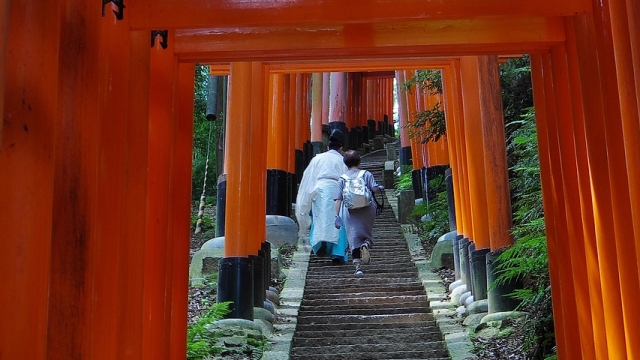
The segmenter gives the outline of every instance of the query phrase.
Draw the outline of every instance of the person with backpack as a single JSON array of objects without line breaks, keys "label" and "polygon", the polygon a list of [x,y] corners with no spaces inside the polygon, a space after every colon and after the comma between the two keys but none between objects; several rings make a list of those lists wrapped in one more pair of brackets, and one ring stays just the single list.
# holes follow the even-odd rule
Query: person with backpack
[{"label": "person with backpack", "polygon": [[372,234],[374,221],[376,216],[376,202],[372,201],[374,192],[382,191],[384,187],[378,184],[371,172],[359,169],[361,161],[360,155],[356,151],[348,150],[343,157],[348,170],[340,179],[337,192],[335,196],[335,228],[340,229],[344,224],[353,262],[356,268],[355,275],[364,275],[361,265],[369,264],[370,260],[369,250],[373,244]]},{"label": "person with backpack", "polygon": [[296,199],[296,217],[298,221],[300,235],[305,235],[307,230],[310,230],[309,236],[313,252],[319,257],[330,257],[334,263],[342,263],[348,259],[346,232],[340,231],[334,227],[334,219],[333,215],[334,197],[337,190],[340,176],[347,171],[341,152],[345,138],[343,132],[335,128],[330,135],[328,146],[329,150],[313,157],[303,174]]}]

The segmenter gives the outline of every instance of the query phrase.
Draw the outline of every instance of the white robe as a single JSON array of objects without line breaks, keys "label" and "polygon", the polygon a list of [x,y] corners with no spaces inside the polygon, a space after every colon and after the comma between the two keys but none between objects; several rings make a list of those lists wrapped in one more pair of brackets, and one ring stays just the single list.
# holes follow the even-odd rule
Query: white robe
[{"label": "white robe", "polygon": [[334,227],[335,211],[333,200],[340,176],[348,170],[343,161],[343,157],[337,150],[331,150],[316,155],[305,170],[299,187],[296,202],[296,215],[299,225],[299,235],[305,236],[311,225],[311,217],[309,213],[313,208],[314,230],[311,246],[320,241],[324,241],[334,243],[338,243],[338,230]]}]

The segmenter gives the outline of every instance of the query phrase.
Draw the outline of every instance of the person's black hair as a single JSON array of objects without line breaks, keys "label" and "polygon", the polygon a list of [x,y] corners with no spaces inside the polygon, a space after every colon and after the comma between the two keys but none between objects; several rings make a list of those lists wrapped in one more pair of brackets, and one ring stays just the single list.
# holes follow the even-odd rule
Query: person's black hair
[{"label": "person's black hair", "polygon": [[361,160],[360,156],[358,152],[354,150],[349,150],[343,154],[343,160],[345,164],[348,168],[356,167],[360,165],[361,161]]}]

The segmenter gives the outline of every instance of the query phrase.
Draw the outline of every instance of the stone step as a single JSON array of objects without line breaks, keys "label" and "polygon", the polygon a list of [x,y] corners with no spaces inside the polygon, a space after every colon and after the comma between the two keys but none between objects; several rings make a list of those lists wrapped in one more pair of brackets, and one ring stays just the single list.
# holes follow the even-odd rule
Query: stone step
[{"label": "stone step", "polygon": [[379,293],[379,296],[367,296],[357,295],[350,297],[343,296],[339,298],[335,297],[331,297],[319,300],[313,300],[305,299],[301,301],[301,306],[359,306],[371,304],[378,305],[382,303],[389,305],[403,304],[411,302],[424,304],[427,303],[427,296],[423,294],[418,295],[408,296],[403,294],[399,295],[390,295],[387,293]]},{"label": "stone step", "polygon": [[[327,331],[320,331],[314,330],[306,331],[298,330],[294,341],[315,341],[319,338],[326,338],[330,337],[339,338],[344,338],[352,342],[352,338],[365,339],[367,343],[371,340],[375,341],[375,336],[381,336],[390,337],[401,336],[407,334],[424,337],[424,341],[442,341],[443,336],[437,328],[432,325],[426,328],[412,327],[401,328],[397,327],[391,328],[386,328],[372,330],[359,328],[357,324],[354,324],[354,329],[337,330],[332,328]],[[299,346],[311,346],[302,342]],[[372,337],[370,340],[368,337]]]},{"label": "stone step", "polygon": [[[422,343],[410,344],[396,344],[367,344],[345,345],[330,345],[326,347],[296,347],[292,350],[291,359],[313,359],[320,360],[329,359],[333,360],[340,359],[348,360],[369,359],[375,360],[400,359],[414,358],[419,359],[430,359],[439,358],[448,359],[448,352],[442,344],[435,349],[425,349]],[[411,345],[416,348],[423,348],[422,350],[405,350],[407,345]],[[330,352],[325,351],[329,347]]]},{"label": "stone step", "polygon": [[421,306],[416,306],[414,303],[406,306],[389,307],[378,305],[363,305],[358,307],[346,306],[308,307],[301,306],[300,309],[306,311],[305,315],[310,317],[335,316],[355,316],[359,315],[376,316],[407,315],[428,314],[433,313],[429,307]]},{"label": "stone step", "polygon": [[393,329],[403,332],[408,329],[412,330],[417,329],[437,329],[437,324],[435,320],[430,320],[426,321],[402,322],[370,323],[349,323],[349,322],[330,324],[303,324],[297,323],[296,336],[298,331],[305,332],[321,332],[344,331],[350,331],[355,329],[369,331],[377,331]]},{"label": "stone step", "polygon": [[367,323],[380,324],[400,322],[429,321],[434,319],[433,314],[429,313],[394,314],[364,315],[333,315],[311,316],[305,314],[301,317],[299,311],[298,324],[325,324],[348,323]]},{"label": "stone step", "polygon": [[415,290],[405,290],[395,289],[398,291],[392,293],[393,290],[386,290],[380,286],[381,291],[371,291],[355,293],[346,294],[343,292],[326,291],[326,292],[317,291],[305,293],[302,301],[313,300],[334,299],[338,299],[349,296],[347,297],[359,296],[371,298],[381,297],[382,298],[395,296],[400,295],[410,296],[421,295],[425,293],[423,289]]},{"label": "stone step", "polygon": [[422,333],[386,334],[371,333],[367,335],[355,336],[351,334],[347,337],[333,336],[329,333],[325,333],[321,336],[306,338],[293,338],[293,345],[297,347],[316,347],[320,345],[326,345],[330,346],[339,345],[368,344],[386,344],[403,343],[407,344],[422,343],[426,346],[430,343],[437,343],[442,342],[442,336],[438,333],[432,333],[426,334]]},{"label": "stone step", "polygon": [[[450,358],[443,340],[443,336],[436,323],[415,265],[412,261],[401,226],[396,221],[392,210],[387,205],[382,215],[377,217],[373,231],[374,244],[371,249],[372,263],[364,265],[365,275],[355,277],[352,263],[334,264],[328,259],[311,255],[302,299],[298,312],[297,322],[290,353],[290,359],[339,360],[363,360],[420,359],[443,360]],[[363,157],[362,167],[369,169],[381,183],[382,165],[386,158],[386,151],[380,151]]]}]

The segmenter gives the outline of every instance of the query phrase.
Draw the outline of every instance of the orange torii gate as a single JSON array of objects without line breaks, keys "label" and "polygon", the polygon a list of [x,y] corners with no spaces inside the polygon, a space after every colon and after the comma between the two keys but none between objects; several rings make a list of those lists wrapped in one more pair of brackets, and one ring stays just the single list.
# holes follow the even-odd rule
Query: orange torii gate
[{"label": "orange torii gate", "polygon": [[[257,169],[266,169],[266,121],[252,123],[251,119],[264,119],[264,74],[292,60],[381,59],[403,70],[402,57],[493,55],[531,53],[541,164],[559,359],[635,359],[640,353],[640,325],[635,319],[635,303],[640,294],[640,180],[638,89],[640,85],[640,4],[628,0],[590,1],[584,0],[554,1],[461,0],[452,2],[395,1],[326,1],[268,2],[140,0],[123,7],[123,0],[108,2],[101,18],[99,2],[72,0],[7,0],[0,7],[0,180],[0,270],[3,286],[0,292],[0,354],[7,358],[173,359],[185,356],[189,205],[193,72],[194,61],[231,62],[230,115],[234,125],[227,134],[232,145],[227,182],[251,188],[244,192],[236,185],[228,195],[226,256],[240,261],[255,252],[263,238],[261,226],[246,226],[245,219],[259,219],[260,191],[265,178]],[[458,143],[456,159],[463,173],[467,162]],[[474,200],[463,192],[461,202],[467,210]],[[466,120],[453,127],[461,139]],[[346,66],[329,67],[328,71],[346,71]],[[474,225],[467,217],[465,231]]]}]

